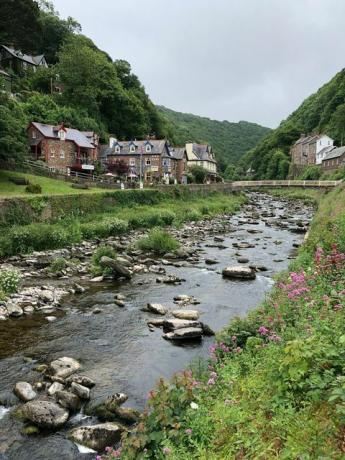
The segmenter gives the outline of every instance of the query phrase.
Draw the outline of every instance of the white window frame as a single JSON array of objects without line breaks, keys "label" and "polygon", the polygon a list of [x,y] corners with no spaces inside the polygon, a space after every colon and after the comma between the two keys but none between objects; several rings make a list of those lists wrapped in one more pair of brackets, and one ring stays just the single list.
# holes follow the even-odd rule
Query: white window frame
[{"label": "white window frame", "polygon": [[136,159],[132,158],[130,160],[130,166],[135,166],[136,164],[135,160]]},{"label": "white window frame", "polygon": [[60,159],[65,159],[65,152],[62,148],[60,151]]},{"label": "white window frame", "polygon": [[145,151],[149,153],[152,151],[150,150],[152,150],[150,145],[148,143],[145,148]]},{"label": "white window frame", "polygon": [[50,156],[51,158],[55,158],[55,149],[51,148],[50,151]]},{"label": "white window frame", "polygon": [[134,153],[135,151],[135,147],[132,143],[132,145],[130,145],[130,153]]},{"label": "white window frame", "polygon": [[151,159],[147,158],[145,161],[145,165],[147,166],[151,166]]},{"label": "white window frame", "polygon": [[32,133],[32,139],[36,139],[37,138],[36,131],[37,130],[33,130]]},{"label": "white window frame", "polygon": [[61,141],[65,141],[66,137],[66,135],[65,131],[61,129],[59,132],[59,137]]},{"label": "white window frame", "polygon": [[115,147],[115,151],[116,153],[120,153],[121,150],[119,145],[116,145]]}]

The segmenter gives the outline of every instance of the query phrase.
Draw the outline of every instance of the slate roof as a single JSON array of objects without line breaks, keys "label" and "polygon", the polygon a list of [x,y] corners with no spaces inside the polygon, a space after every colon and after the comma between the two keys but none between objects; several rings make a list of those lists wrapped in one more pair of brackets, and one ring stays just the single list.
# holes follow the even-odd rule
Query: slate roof
[{"label": "slate roof", "polygon": [[205,144],[197,144],[193,143],[193,153],[197,156],[198,160],[204,161],[208,161],[216,163],[216,162],[211,153],[211,149],[209,145]]},{"label": "slate roof", "polygon": [[335,148],[324,158],[323,162],[324,161],[340,157],[345,153],[345,146],[341,147]]},{"label": "slate roof", "polygon": [[171,149],[170,150],[172,157],[176,159],[177,160],[182,160],[184,156],[185,150],[185,148],[184,147],[180,148],[179,147],[175,147]]},{"label": "slate roof", "polygon": [[[72,141],[78,146],[84,148],[94,149],[94,146],[85,135],[85,134],[76,129],[63,127],[66,132],[65,141]],[[44,137],[55,139],[59,139],[58,132],[55,126],[34,122],[31,124],[38,130],[39,130]]]},{"label": "slate roof", "polygon": [[[106,157],[110,155],[133,155],[140,154],[161,155],[166,154],[171,157],[170,152],[165,138],[160,140],[154,140],[116,141],[113,147],[107,147],[102,149],[101,156]],[[147,143],[151,145],[151,151],[146,153],[146,147]],[[132,144],[136,147],[135,152],[131,152],[130,148]],[[120,146],[121,150],[120,152],[116,152],[115,149],[116,146]]]},{"label": "slate roof", "polygon": [[322,157],[326,155],[332,150],[336,148],[335,146],[327,146],[325,147],[317,153],[317,156],[322,156]]},{"label": "slate roof", "polygon": [[19,51],[7,46],[3,45],[1,45],[4,49],[14,57],[30,64],[35,66],[39,66],[41,62],[44,58],[44,54],[35,56],[25,54]]}]

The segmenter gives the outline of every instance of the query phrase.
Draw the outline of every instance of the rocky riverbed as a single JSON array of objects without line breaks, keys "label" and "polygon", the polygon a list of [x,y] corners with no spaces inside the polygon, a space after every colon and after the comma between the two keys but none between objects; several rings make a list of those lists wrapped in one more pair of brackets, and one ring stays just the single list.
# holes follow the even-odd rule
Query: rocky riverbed
[{"label": "rocky riverbed", "polygon": [[[159,377],[170,377],[172,373],[185,367],[191,359],[206,356],[214,332],[225,326],[234,315],[242,315],[259,304],[273,284],[272,276],[286,267],[304,238],[313,210],[305,204],[280,200],[256,193],[250,195],[250,201],[238,214],[195,223],[171,231],[182,244],[177,254],[167,254],[160,258],[135,250],[133,243],[146,232],[132,232],[124,237],[106,239],[106,243],[114,247],[118,255],[115,278],[94,278],[89,271],[92,253],[103,241],[85,242],[72,248],[9,258],[3,264],[19,267],[23,277],[23,285],[19,293],[0,305],[0,458],[9,459],[95,458],[80,443],[97,450],[106,443],[115,442],[120,432],[136,421],[137,411],[143,408],[147,394]],[[58,422],[54,427],[41,422],[33,414],[57,413]],[[66,376],[57,375],[56,363],[62,360],[73,365],[73,372]],[[58,274],[50,271],[51,261],[62,256],[68,263]]]}]

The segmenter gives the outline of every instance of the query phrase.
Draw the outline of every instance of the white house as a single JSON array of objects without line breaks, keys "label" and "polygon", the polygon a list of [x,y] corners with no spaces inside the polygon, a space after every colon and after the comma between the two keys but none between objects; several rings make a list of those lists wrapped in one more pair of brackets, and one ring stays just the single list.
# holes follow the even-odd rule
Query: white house
[{"label": "white house", "polygon": [[334,140],[332,139],[328,136],[324,134],[323,135],[319,135],[316,142],[316,163],[317,165],[321,165],[323,160],[326,156],[333,148]]},{"label": "white house", "polygon": [[207,144],[186,143],[187,166],[191,167],[194,166],[200,166],[204,168],[209,174],[211,176],[215,178],[217,175],[217,163],[211,146]]}]

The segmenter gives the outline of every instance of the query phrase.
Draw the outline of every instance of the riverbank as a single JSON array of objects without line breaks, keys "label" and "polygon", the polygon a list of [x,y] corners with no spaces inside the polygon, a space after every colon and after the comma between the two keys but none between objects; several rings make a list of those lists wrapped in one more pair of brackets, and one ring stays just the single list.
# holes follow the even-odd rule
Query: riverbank
[{"label": "riverbank", "polygon": [[301,248],[298,259],[291,266],[292,272],[279,275],[279,281],[268,299],[256,310],[243,319],[234,320],[219,334],[217,342],[210,350],[211,356],[208,366],[193,367],[169,382],[161,382],[151,393],[148,409],[136,431],[130,436],[125,435],[121,450],[107,457],[124,459],[155,458],[188,459],[291,458],[343,458],[345,450],[344,425],[344,386],[345,286],[344,254],[345,250],[345,187],[341,186],[322,197],[310,230],[308,242]]},{"label": "riverbank", "polygon": [[[231,214],[238,210],[242,204],[246,202],[245,194],[237,193],[226,194],[214,192],[205,195],[204,191],[191,191],[187,189],[172,188],[164,192],[153,190],[140,190],[111,192],[104,194],[83,195],[72,197],[52,197],[48,203],[42,198],[26,200],[34,211],[35,218],[31,213],[27,214],[22,202],[12,201],[10,206],[3,213],[6,225],[0,238],[0,257],[45,250],[62,248],[88,240],[96,238],[104,238],[126,234],[130,230],[143,228],[162,227],[172,225],[178,228],[183,222],[197,221],[223,214]],[[50,217],[46,221],[26,224],[48,212],[49,208]],[[55,210],[51,216],[52,206]]]}]

